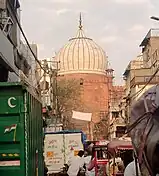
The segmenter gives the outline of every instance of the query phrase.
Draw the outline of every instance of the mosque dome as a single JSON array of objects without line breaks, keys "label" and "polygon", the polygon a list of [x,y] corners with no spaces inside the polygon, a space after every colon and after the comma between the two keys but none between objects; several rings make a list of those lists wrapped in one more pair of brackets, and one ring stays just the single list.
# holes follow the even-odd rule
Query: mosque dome
[{"label": "mosque dome", "polygon": [[68,43],[59,51],[56,57],[56,60],[59,61],[59,74],[63,74],[80,73],[86,73],[105,74],[108,64],[107,57],[103,49],[99,46],[90,38],[86,37],[84,33],[82,23],[81,16],[80,14],[79,28],[76,37],[70,39]]}]

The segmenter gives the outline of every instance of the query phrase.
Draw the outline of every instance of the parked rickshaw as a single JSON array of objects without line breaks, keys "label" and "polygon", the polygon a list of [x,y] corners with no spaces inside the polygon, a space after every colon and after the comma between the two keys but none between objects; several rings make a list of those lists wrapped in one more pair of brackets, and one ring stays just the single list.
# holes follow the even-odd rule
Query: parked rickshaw
[{"label": "parked rickshaw", "polygon": [[107,144],[108,146],[109,141],[99,141],[95,143],[92,150],[93,154],[93,162],[92,169],[94,166],[95,170],[95,176],[107,176],[106,170],[106,166],[109,162],[109,158],[112,158],[108,155],[110,155],[108,149]]},{"label": "parked rickshaw", "polygon": [[121,140],[114,140],[112,141],[107,145],[108,151],[111,155],[109,156],[112,156],[113,160],[113,173],[109,173],[109,176],[122,176],[125,174],[123,173],[115,173],[115,158],[120,157],[123,162],[125,168],[133,159],[132,155],[133,149],[131,141]]}]

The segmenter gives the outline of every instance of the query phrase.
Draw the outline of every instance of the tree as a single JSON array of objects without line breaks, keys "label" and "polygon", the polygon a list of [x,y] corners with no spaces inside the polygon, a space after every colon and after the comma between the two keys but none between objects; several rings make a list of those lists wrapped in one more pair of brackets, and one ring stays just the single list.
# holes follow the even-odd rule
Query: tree
[{"label": "tree", "polygon": [[109,136],[108,132],[109,134],[108,127],[109,127],[108,114],[104,117],[104,118],[100,120],[100,122],[95,124],[94,129],[94,137],[98,137],[96,138],[100,137],[104,139],[108,139],[108,134]]},{"label": "tree", "polygon": [[57,114],[60,118],[63,117],[63,122],[68,125],[70,125],[70,119],[72,114],[72,110],[79,109],[79,108],[81,105],[81,97],[80,86],[80,82],[78,80],[72,79],[61,79],[57,81],[57,88],[56,92],[57,100]]}]

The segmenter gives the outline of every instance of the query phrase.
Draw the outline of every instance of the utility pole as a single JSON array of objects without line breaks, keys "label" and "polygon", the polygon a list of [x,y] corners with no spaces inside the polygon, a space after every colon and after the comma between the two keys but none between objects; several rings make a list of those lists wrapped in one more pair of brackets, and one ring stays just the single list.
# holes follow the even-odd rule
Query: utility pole
[{"label": "utility pole", "polygon": [[52,86],[53,90],[53,110],[55,117],[55,132],[56,130],[58,118],[58,113],[59,115],[58,110],[58,97],[57,93],[58,95],[57,86],[57,80],[58,66],[58,62],[55,61],[56,65],[56,67],[53,71],[52,73],[53,75],[53,86],[52,84],[53,88]]},{"label": "utility pole", "polygon": [[[59,110],[58,103],[59,105],[58,100],[58,85],[57,81],[59,80],[57,80],[59,68],[59,61],[50,61],[52,64],[53,65],[51,71],[50,76],[51,74],[50,78],[52,93],[52,104],[53,102],[52,106],[53,112],[52,121],[55,125],[55,132],[56,130],[59,117]],[[54,65],[55,62],[55,67]]]},{"label": "utility pole", "polygon": [[[47,106],[49,105],[52,110],[49,116],[50,116],[50,120],[49,124],[51,124],[55,127],[54,128],[56,132],[56,128],[58,121],[59,117],[58,98],[58,85],[57,81],[59,66],[59,62],[51,59],[48,60],[44,59],[46,60],[42,60],[43,64],[43,69],[46,70],[46,71],[42,73],[42,77],[41,77],[43,85],[42,91],[41,92],[42,96],[42,100],[45,105],[43,103],[43,106],[47,105]],[[47,100],[47,102],[45,101]],[[47,99],[46,98],[47,96]]]}]

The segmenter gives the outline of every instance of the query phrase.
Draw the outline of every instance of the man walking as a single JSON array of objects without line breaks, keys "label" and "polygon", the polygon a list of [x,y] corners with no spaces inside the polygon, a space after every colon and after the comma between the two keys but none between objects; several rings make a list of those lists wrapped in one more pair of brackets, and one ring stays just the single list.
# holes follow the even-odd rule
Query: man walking
[{"label": "man walking", "polygon": [[69,168],[67,173],[68,175],[69,176],[77,176],[81,168],[83,168],[84,164],[84,157],[83,159],[84,151],[82,150],[80,150],[77,156],[76,156],[72,158],[71,159],[68,164]]}]

